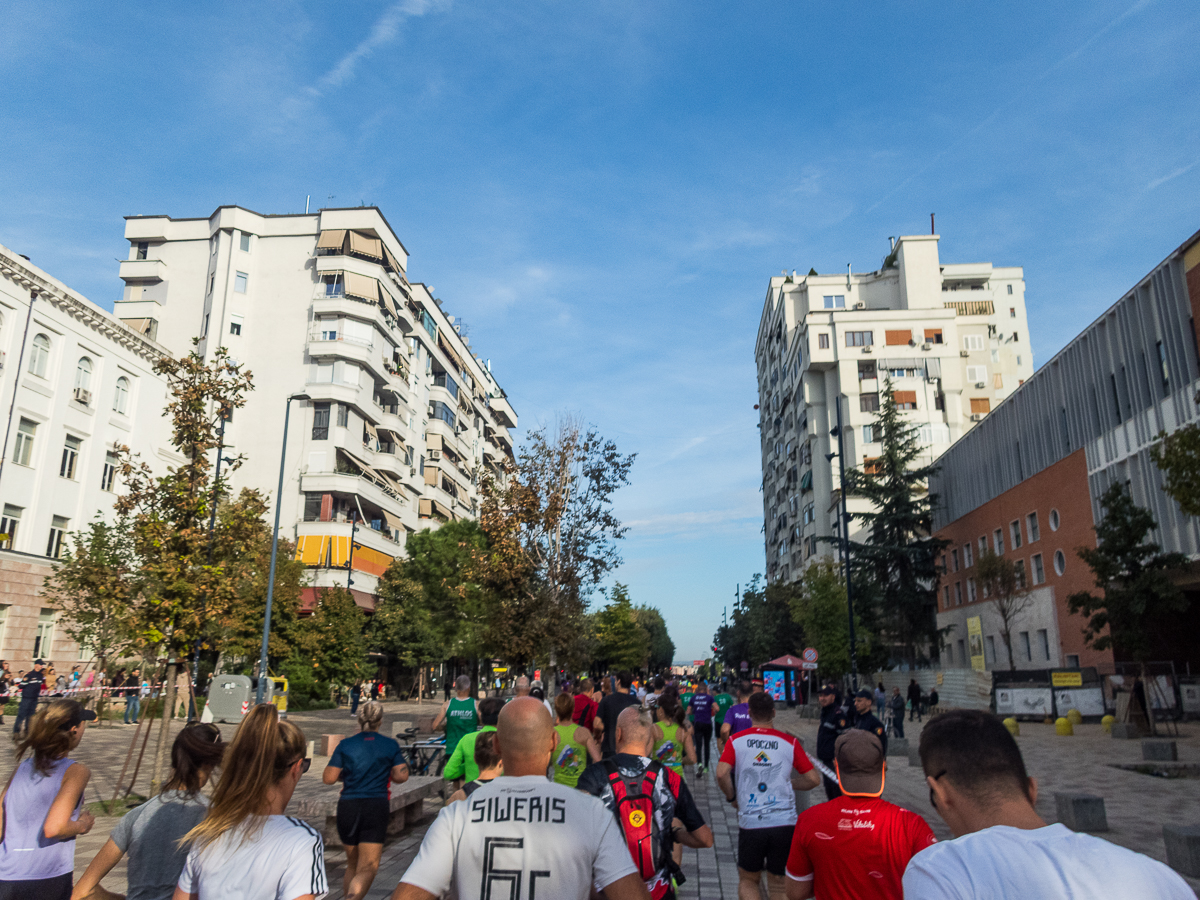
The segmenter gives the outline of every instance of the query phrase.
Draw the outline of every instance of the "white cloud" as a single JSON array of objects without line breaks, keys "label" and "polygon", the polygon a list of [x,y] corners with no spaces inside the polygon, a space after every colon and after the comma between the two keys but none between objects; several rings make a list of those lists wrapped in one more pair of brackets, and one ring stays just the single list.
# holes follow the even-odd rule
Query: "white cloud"
[{"label": "white cloud", "polygon": [[337,64],[318,80],[316,84],[306,90],[312,95],[321,97],[327,89],[340,87],[352,79],[359,63],[369,57],[377,50],[395,40],[404,21],[409,18],[422,16],[434,6],[445,5],[434,0],[402,0],[387,8],[372,27],[368,36],[339,60]]},{"label": "white cloud", "polygon": [[1172,172],[1165,176],[1151,181],[1147,186],[1146,190],[1152,190],[1188,172],[1196,166],[1196,161]]}]

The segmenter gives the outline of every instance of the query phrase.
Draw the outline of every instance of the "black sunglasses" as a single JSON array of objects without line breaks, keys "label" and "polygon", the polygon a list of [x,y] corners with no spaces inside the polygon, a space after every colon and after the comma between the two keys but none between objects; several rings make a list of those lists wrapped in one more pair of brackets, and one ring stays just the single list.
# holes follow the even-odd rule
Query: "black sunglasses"
[{"label": "black sunglasses", "polygon": [[[929,795],[930,802],[935,811],[937,808],[936,798],[932,787],[931,785]],[[935,782],[936,781],[947,774],[948,770],[943,770],[938,774],[932,777]]]},{"label": "black sunglasses", "polygon": [[308,757],[306,757],[300,760],[301,764],[300,772],[302,775],[308,772],[311,767],[312,759]]}]

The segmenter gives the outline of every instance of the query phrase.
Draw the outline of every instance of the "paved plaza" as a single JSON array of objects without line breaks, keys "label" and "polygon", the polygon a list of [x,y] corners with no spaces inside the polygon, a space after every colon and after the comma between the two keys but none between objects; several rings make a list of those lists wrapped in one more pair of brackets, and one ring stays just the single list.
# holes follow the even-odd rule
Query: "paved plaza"
[{"label": "paved plaza", "polygon": [[[1200,823],[1200,779],[1163,779],[1113,767],[1142,762],[1140,741],[1114,740],[1097,725],[1082,725],[1072,737],[1057,737],[1053,726],[1023,722],[1018,740],[1031,774],[1039,780],[1038,812],[1049,822],[1056,821],[1054,792],[1092,793],[1104,797],[1110,831],[1101,837],[1166,862],[1161,826]],[[713,775],[699,777],[690,769],[686,778],[714,834],[715,846],[707,850],[684,849],[683,864],[687,882],[679,889],[682,898],[735,900],[736,894],[736,811],[720,794]],[[135,728],[105,724],[91,727],[75,756],[93,770],[86,801],[111,799]],[[939,839],[949,839],[949,832],[928,803],[928,791],[919,768],[909,766],[906,756],[890,757],[884,798],[923,815]],[[386,844],[381,868],[369,898],[387,898],[419,848],[421,837],[442,804],[436,797],[425,803],[425,815],[415,826]],[[292,714],[310,741],[328,733],[352,734],[357,726],[345,710]],[[81,875],[118,820],[114,817],[98,817],[93,831],[77,841],[76,872]],[[815,745],[816,723],[785,709],[779,716],[776,725],[799,736],[810,751]],[[1178,742],[1180,763],[1200,764],[1200,723],[1184,723]],[[325,760],[318,756],[310,773],[301,780],[294,802],[338,791],[319,782]],[[388,702],[383,731],[391,731],[389,722],[437,709],[430,704]],[[325,852],[332,898],[340,898],[344,851],[332,847]],[[148,744],[135,790],[147,795],[156,731]],[[124,860],[103,882],[109,890],[125,892]],[[7,779],[12,767],[11,753],[0,757],[0,778]],[[825,797],[820,788],[801,797],[801,804],[820,802]],[[907,734],[915,742],[921,724],[906,723]],[[1200,879],[1187,879],[1192,888],[1200,891]],[[228,740],[235,726],[223,725]]]}]

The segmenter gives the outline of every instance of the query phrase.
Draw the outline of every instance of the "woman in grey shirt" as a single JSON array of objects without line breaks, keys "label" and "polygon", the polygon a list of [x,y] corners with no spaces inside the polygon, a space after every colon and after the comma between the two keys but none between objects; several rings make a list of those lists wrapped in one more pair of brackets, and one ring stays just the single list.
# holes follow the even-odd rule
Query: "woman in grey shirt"
[{"label": "woman in grey shirt", "polygon": [[170,900],[187,857],[187,848],[178,847],[178,841],[205,817],[208,799],[199,793],[223,757],[225,746],[216,725],[193,723],[186,726],[177,737],[172,748],[172,776],[160,794],[126,814],[112,831],[109,838],[74,888],[71,900],[107,898],[112,895],[100,886],[100,882],[125,854],[129,853],[127,900]]}]

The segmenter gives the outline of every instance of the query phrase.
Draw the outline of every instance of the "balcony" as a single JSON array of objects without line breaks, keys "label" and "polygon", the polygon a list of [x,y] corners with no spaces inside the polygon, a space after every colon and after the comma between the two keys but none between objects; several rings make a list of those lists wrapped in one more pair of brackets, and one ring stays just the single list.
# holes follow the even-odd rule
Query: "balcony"
[{"label": "balcony", "polygon": [[994,303],[990,300],[978,300],[976,301],[943,301],[944,308],[954,310],[955,316],[994,316]]},{"label": "balcony", "polygon": [[119,277],[128,284],[134,283],[160,282],[166,280],[166,265],[159,260],[142,259],[138,260],[121,260],[119,267]]},{"label": "balcony", "polygon": [[334,357],[355,362],[365,367],[378,382],[388,382],[389,374],[384,366],[384,361],[377,347],[377,342],[372,339],[363,339],[346,336],[340,332],[315,330],[309,333],[306,349],[309,355],[314,358]]},{"label": "balcony", "polygon": [[382,508],[393,509],[410,501],[404,492],[393,489],[384,482],[375,480],[368,475],[359,475],[337,472],[306,472],[301,477],[301,490],[306,493],[329,493],[356,494]]},{"label": "balcony", "polygon": [[308,382],[305,387],[306,392],[314,402],[336,402],[345,404],[353,407],[361,413],[371,416],[377,415],[377,406],[368,402],[370,398],[367,390],[362,388],[358,385],[338,382]]},{"label": "balcony", "polygon": [[517,427],[517,417],[511,405],[505,397],[497,395],[489,398],[489,405],[495,415],[498,422],[502,427],[509,428],[513,428]]}]

